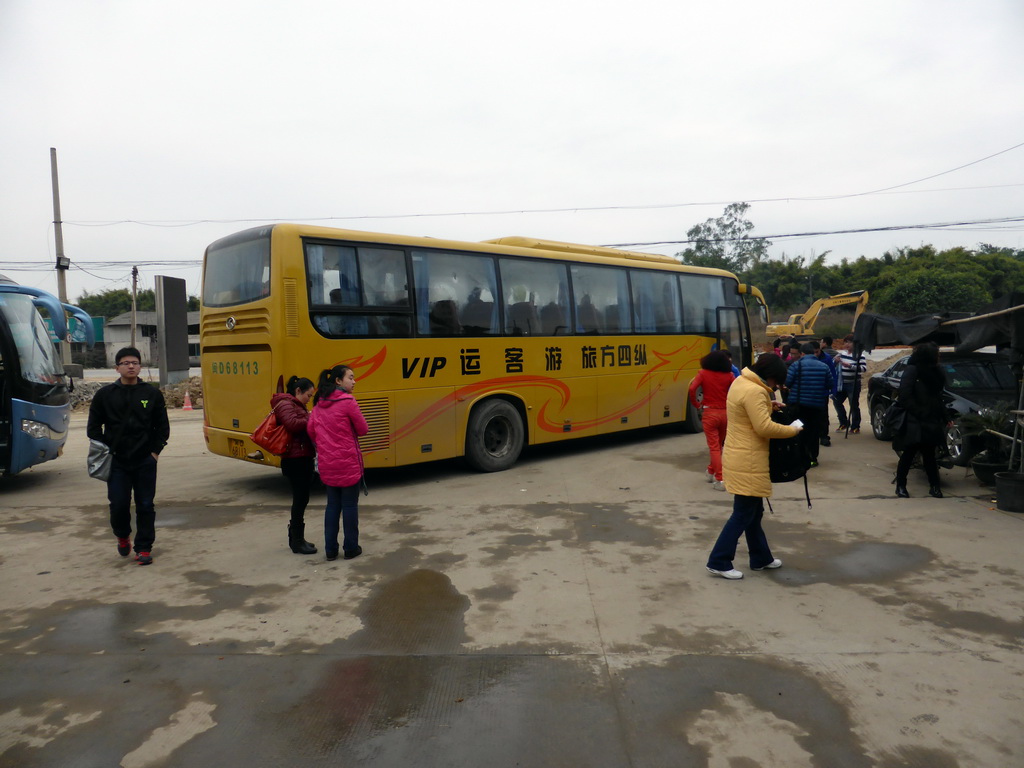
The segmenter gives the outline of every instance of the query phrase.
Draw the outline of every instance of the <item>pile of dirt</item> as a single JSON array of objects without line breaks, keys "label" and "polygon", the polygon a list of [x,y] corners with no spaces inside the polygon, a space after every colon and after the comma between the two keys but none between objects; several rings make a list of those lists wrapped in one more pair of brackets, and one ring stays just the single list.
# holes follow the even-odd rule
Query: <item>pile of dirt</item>
[{"label": "pile of dirt", "polygon": [[196,411],[203,408],[203,393],[201,377],[196,376],[161,389],[165,399],[167,408],[181,408],[184,404],[186,391],[189,395],[192,406]]},{"label": "pile of dirt", "polygon": [[896,359],[910,352],[910,347],[900,347],[896,348],[888,348],[882,349],[877,353],[886,352],[892,352],[883,359],[875,360],[869,360],[867,364],[867,370],[865,374],[865,378],[870,378],[873,374],[885,371],[888,367],[894,363]]},{"label": "pile of dirt", "polygon": [[[193,409],[200,410],[203,406],[203,393],[201,377],[192,377],[177,383],[161,388],[168,409],[180,409],[184,404],[186,391],[188,393]],[[76,380],[71,396],[72,410],[78,412],[87,411],[95,392],[110,382],[85,382]]]}]

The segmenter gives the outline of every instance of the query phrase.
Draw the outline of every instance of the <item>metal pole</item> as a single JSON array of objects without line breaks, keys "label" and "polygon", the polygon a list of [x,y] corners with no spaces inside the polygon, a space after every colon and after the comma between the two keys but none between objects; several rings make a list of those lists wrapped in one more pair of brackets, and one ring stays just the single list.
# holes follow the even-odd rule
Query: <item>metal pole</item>
[{"label": "metal pole", "polygon": [[137,287],[138,271],[137,266],[132,266],[132,281],[131,324],[131,342],[130,346],[136,347],[136,325],[137,305],[136,301],[137,293]]},{"label": "metal pole", "polygon": [[[68,303],[66,280],[66,273],[70,265],[70,261],[64,254],[60,206],[56,148],[50,148],[51,173],[54,219],[58,297],[62,303]],[[71,364],[71,354],[70,343],[66,336],[60,343],[62,362],[66,365]]]}]

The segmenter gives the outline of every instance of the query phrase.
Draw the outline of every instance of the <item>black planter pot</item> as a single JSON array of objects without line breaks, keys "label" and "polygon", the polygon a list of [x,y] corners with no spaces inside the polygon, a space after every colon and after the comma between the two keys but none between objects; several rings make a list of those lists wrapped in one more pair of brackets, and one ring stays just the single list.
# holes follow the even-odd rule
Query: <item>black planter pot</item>
[{"label": "black planter pot", "polygon": [[1024,473],[1004,471],[999,471],[995,477],[997,506],[999,510],[1017,513],[1024,513]]},{"label": "black planter pot", "polygon": [[989,461],[983,457],[975,457],[970,463],[975,475],[979,482],[985,485],[994,485],[996,481],[996,474],[1007,470],[1007,462],[993,462]]}]

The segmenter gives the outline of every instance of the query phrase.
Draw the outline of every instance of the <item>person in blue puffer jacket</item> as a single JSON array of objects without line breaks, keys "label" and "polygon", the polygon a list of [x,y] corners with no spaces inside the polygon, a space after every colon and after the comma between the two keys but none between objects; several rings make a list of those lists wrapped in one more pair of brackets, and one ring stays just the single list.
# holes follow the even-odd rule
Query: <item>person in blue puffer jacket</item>
[{"label": "person in blue puffer jacket", "polygon": [[791,365],[787,373],[786,384],[789,391],[787,405],[796,405],[799,419],[805,424],[801,437],[813,468],[818,465],[820,438],[827,420],[827,410],[829,398],[835,387],[835,377],[829,365],[815,357],[815,346],[808,341],[801,348],[802,355],[799,360]]}]

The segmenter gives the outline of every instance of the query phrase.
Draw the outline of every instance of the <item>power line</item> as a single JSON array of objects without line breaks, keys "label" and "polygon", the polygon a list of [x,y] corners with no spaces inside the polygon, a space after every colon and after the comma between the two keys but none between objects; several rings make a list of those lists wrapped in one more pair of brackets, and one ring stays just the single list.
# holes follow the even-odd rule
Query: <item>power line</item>
[{"label": "power line", "polygon": [[679,240],[667,240],[643,242],[606,244],[606,247],[629,247],[663,245],[680,245],[699,241],[712,242],[731,242],[741,240],[774,240],[846,234],[911,230],[943,230],[951,228],[987,224],[1017,223],[1024,222],[1024,215],[1018,216],[968,221],[925,224],[895,225],[889,226],[810,232],[788,233],[750,237],[746,236],[734,238],[703,238]]},{"label": "power line", "polygon": [[[129,224],[143,226],[176,228],[210,224],[229,224],[262,223],[273,221],[287,221],[310,222],[403,219],[436,217],[517,215],[524,214],[593,212],[616,210],[646,210],[728,205],[737,200],[727,201],[688,202],[684,203],[549,208],[543,209],[521,209],[428,213],[283,218],[275,217],[235,219],[160,220],[147,221],[137,220],[78,221],[64,221],[65,225],[102,227]],[[922,178],[870,191],[816,196],[791,196],[767,198],[740,198],[747,203],[828,201],[884,194],[961,170],[1007,153],[1024,146],[1022,142],[986,156]],[[946,190],[921,190],[905,191],[897,194],[916,194],[928,192],[988,189],[1023,186],[1019,183],[1012,184],[957,188]]]},{"label": "power line", "polygon": [[[565,213],[580,213],[610,211],[662,210],[695,207],[724,206],[737,202],[736,200],[710,201],[656,204],[649,204],[522,209],[394,214],[364,214],[345,216],[305,217],[273,217],[226,219],[166,220],[137,220],[133,219],[94,221],[63,221],[65,226],[96,227],[105,227],[129,224],[148,227],[167,228],[180,228],[203,225],[240,224],[265,224],[275,222],[300,222],[304,223],[457,217]],[[744,198],[743,202],[751,203],[796,202],[813,202],[839,200],[875,194],[918,194],[1023,187],[1024,183],[1005,184],[919,190],[865,192],[822,196],[795,196],[764,198]]]}]

